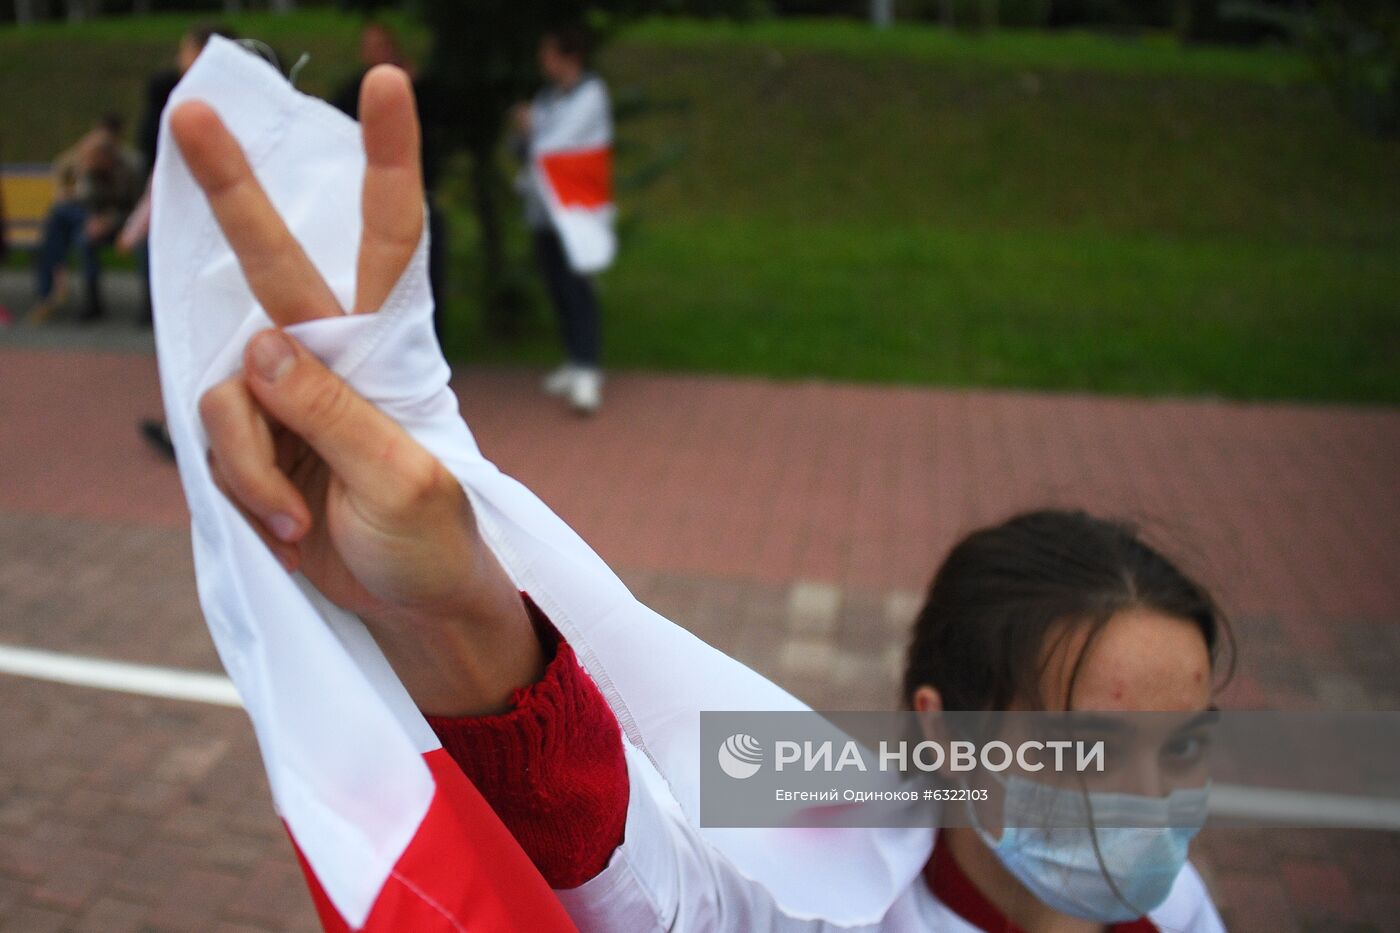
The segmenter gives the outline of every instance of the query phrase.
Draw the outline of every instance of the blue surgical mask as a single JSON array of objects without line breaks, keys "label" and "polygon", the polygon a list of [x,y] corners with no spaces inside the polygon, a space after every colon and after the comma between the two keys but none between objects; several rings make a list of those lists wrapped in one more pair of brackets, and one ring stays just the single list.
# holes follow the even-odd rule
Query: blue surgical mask
[{"label": "blue surgical mask", "polygon": [[1014,776],[999,780],[1005,790],[1003,809],[1005,827],[999,840],[977,824],[976,830],[1010,873],[1045,904],[1065,914],[1102,923],[1124,923],[1144,915],[1164,902],[1186,860],[1189,843],[1206,819],[1207,788],[1180,789],[1163,798],[1060,788]]}]

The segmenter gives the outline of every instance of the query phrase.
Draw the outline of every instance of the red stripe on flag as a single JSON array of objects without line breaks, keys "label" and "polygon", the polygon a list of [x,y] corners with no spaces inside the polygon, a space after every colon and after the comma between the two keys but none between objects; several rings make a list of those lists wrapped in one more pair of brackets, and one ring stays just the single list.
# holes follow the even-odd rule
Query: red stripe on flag
[{"label": "red stripe on flag", "polygon": [[612,202],[611,169],[612,154],[609,146],[594,149],[549,153],[540,157],[541,164],[556,198],[563,207],[599,208]]},{"label": "red stripe on flag", "polygon": [[[493,810],[445,751],[439,748],[424,755],[437,787],[425,818],[381,890],[363,928],[366,933],[461,931],[521,931],[552,933],[576,930],[560,903]],[[332,904],[297,847],[296,853],[322,924],[327,933],[348,933],[351,929]]]}]

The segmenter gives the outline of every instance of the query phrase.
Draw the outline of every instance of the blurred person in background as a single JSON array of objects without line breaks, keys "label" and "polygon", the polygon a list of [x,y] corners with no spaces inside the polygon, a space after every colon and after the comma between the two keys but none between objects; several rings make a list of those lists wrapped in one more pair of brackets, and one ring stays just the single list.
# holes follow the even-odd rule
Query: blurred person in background
[{"label": "blurred person in background", "polygon": [[[566,398],[575,410],[586,415],[600,408],[602,381],[600,368],[601,328],[599,305],[590,275],[612,260],[610,161],[612,122],[608,91],[602,79],[588,68],[591,39],[584,27],[571,25],[546,31],[539,45],[539,68],[546,85],[530,103],[518,105],[513,113],[514,148],[524,164],[516,182],[524,202],[525,223],[531,228],[535,255],[559,321],[566,355],[566,362],[544,379],[545,392]],[[605,256],[596,253],[596,242],[605,241]]]},{"label": "blurred person in background", "polygon": [[175,86],[192,65],[211,37],[215,35],[236,39],[236,33],[227,27],[211,23],[202,23],[192,27],[179,39],[173,67],[157,72],[148,80],[144,95],[142,115],[138,124],[136,140],[143,163],[146,179],[145,190],[117,239],[118,250],[136,257],[142,276],[144,308],[142,322],[149,325],[151,319],[149,272],[146,255],[146,243],[150,220],[149,179],[154,167],[162,113]]},{"label": "blurred person in background", "polygon": [[[162,114],[177,83],[192,66],[213,35],[236,39],[237,33],[221,24],[203,23],[194,26],[182,36],[177,47],[173,68],[158,72],[149,79],[145,92],[143,112],[138,128],[137,142],[144,161],[146,176],[145,190],[117,239],[117,248],[136,257],[142,281],[144,306],[142,322],[149,325],[152,319],[147,242],[151,214],[150,177],[154,168]],[[138,431],[152,448],[165,459],[173,462],[175,458],[174,448],[164,421],[157,418],[143,418],[138,423]]]},{"label": "blurred person in background", "polygon": [[193,64],[212,36],[217,35],[232,39],[238,37],[234,30],[217,23],[201,23],[192,27],[180,37],[172,67],[156,73],[148,81],[145,92],[143,112],[137,131],[137,141],[148,176],[154,165],[159,133],[161,116],[170,95],[176,85]]},{"label": "blurred person in background", "polygon": [[33,324],[44,321],[63,300],[63,288],[57,288],[59,274],[75,244],[80,248],[86,303],[80,320],[92,323],[105,314],[100,289],[100,248],[114,240],[140,195],[142,179],[140,156],[122,142],[124,124],[120,116],[108,114],[73,146],[59,155],[54,162],[55,201],[45,221],[39,250],[36,255],[36,304],[28,318]]},{"label": "blurred person in background", "polygon": [[390,64],[403,69],[412,76],[413,72],[401,50],[396,34],[387,24],[371,20],[362,27],[359,38],[358,56],[361,67],[354,76],[346,80],[332,97],[330,102],[343,112],[358,119],[359,88],[364,77],[375,65]]}]

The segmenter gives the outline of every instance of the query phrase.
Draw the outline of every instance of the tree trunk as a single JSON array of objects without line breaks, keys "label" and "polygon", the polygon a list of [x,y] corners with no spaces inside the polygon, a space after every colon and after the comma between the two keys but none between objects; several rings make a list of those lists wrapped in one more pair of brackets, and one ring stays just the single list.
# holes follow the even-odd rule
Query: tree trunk
[{"label": "tree trunk", "polygon": [[1196,11],[1194,0],[1174,0],[1172,11],[1172,30],[1179,42],[1187,42],[1193,37]]},{"label": "tree trunk", "polygon": [[982,28],[989,30],[994,30],[998,28],[999,24],[999,0],[982,0],[981,5],[981,10]]},{"label": "tree trunk", "polygon": [[870,0],[870,17],[872,25],[878,28],[888,28],[894,24],[894,0]]},{"label": "tree trunk", "polygon": [[483,313],[487,332],[497,335],[508,335],[513,333],[519,323],[504,288],[506,280],[504,238],[498,195],[501,187],[494,157],[495,147],[480,148],[475,146],[470,149],[470,178],[480,235]]},{"label": "tree trunk", "polygon": [[20,25],[27,25],[33,23],[36,17],[36,13],[35,6],[36,0],[16,0],[15,4],[16,18],[16,22]]},{"label": "tree trunk", "polygon": [[939,18],[942,26],[949,29],[956,28],[955,0],[940,0],[939,7],[940,13]]}]

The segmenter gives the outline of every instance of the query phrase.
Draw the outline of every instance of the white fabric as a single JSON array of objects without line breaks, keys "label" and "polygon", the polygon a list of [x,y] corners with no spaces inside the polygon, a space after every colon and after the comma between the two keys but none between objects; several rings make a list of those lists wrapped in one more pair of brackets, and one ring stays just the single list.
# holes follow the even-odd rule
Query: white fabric
[{"label": "white fabric", "polygon": [[[276,804],[332,902],[353,926],[362,922],[390,869],[417,827],[434,790],[420,753],[437,744],[359,621],[328,604],[303,579],[288,576],[210,479],[197,407],[202,392],[237,370],[248,336],[269,324],[173,142],[163,130],[156,170],[151,245],[157,341],[167,416],[192,516],[197,583],[204,612],[223,662],[244,698],[262,750]],[[658,796],[673,797],[687,821],[698,821],[699,709],[803,709],[789,694],[639,604],[606,565],[542,502],[483,458],[460,415],[432,330],[425,241],[382,310],[373,315],[345,316],[302,324],[289,329],[328,365],[413,434],[461,481],[473,504],[483,533],[518,586],[531,594],[574,647],[615,711],[629,742],[645,752],[659,772]],[[356,126],[325,104],[295,92],[267,63],[216,37],[172,95],[171,104],[198,97],[213,105],[243,146],[264,188],[344,306],[351,302],[358,240],[363,154]],[[811,831],[697,831],[739,878],[748,878],[784,910],[846,922],[877,920],[915,877],[930,851],[927,832],[825,830],[816,846]]]},{"label": "white fabric", "polygon": [[[196,411],[202,393],[238,369],[248,336],[271,324],[255,300],[199,189],[163,125],[154,176],[150,251],[157,344],[167,419],[192,517],[192,536],[199,597],[219,655],[244,700],[257,735],[278,809],[334,904],[352,925],[360,925],[427,809],[435,787],[421,754],[438,743],[359,621],[331,605],[299,577],[289,576],[235,509],[212,484],[205,458],[207,440]],[[344,305],[351,301],[360,226],[358,197],[364,162],[356,125],[326,105],[295,93],[270,65],[216,36],[172,94],[166,114],[183,101],[198,97],[212,104],[244,148],[268,194]],[[366,339],[350,347],[351,337],[424,315],[429,299],[420,271],[404,278],[381,318],[337,319],[292,330],[321,353],[339,347],[337,368],[348,372],[370,348]],[[445,384],[447,371],[430,337],[411,348],[419,379]]]},{"label": "white fabric", "polygon": [[611,204],[590,208],[561,205],[540,161],[545,155],[611,147],[613,139],[611,111],[606,84],[597,75],[589,75],[576,86],[566,91],[546,89],[531,103],[530,162],[530,179],[534,192],[544,207],[550,223],[558,234],[571,267],[580,274],[592,274],[607,268],[614,261],[617,247],[615,231],[616,208]]},{"label": "white fabric", "polygon": [[[768,889],[749,880],[688,821],[649,761],[634,748],[627,748],[631,792],[623,845],[616,851],[605,870],[580,887],[556,892],[581,933],[733,933],[964,933],[983,933],[933,895],[922,876],[916,877],[896,896],[882,916],[866,921],[840,921],[781,906]],[[1225,929],[1195,868],[1188,864],[1177,878],[1166,901],[1148,916],[1163,933],[1224,933]]]}]

